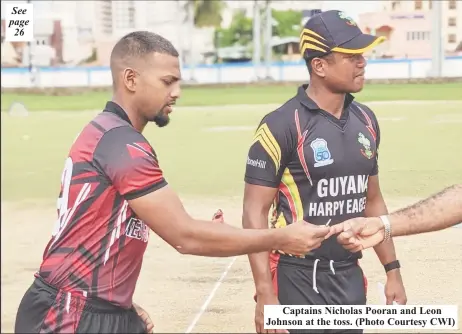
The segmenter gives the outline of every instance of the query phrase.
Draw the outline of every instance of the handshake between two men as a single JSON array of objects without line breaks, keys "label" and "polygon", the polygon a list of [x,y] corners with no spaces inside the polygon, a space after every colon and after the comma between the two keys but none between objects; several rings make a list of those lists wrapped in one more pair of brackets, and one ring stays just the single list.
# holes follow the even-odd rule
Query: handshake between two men
[{"label": "handshake between two men", "polygon": [[[436,194],[407,207],[394,212],[386,216],[362,218],[355,218],[330,226],[320,226],[301,221],[291,224],[284,228],[273,232],[273,249],[277,249],[290,254],[305,254],[314,249],[318,248],[324,240],[336,234],[337,241],[346,249],[352,252],[357,252],[364,249],[374,247],[392,237],[411,235],[442,230],[462,223],[462,184],[455,184],[444,189]],[[216,222],[223,222],[223,213],[219,210],[211,219]]]},{"label": "handshake between two men", "polygon": [[[275,248],[291,254],[303,254],[320,247],[322,242],[335,234],[339,234],[337,238],[340,243],[347,249],[354,252],[358,251],[364,248],[372,247],[379,243],[383,240],[384,234],[381,230],[380,224],[370,224],[366,226],[366,220],[358,219],[354,219],[332,226],[314,225],[304,221],[300,221],[290,225],[283,230],[277,231],[284,233],[285,237],[281,238],[280,245]],[[212,217],[212,222],[224,223],[223,212],[220,208]],[[356,233],[362,232],[360,239],[357,239]]]},{"label": "handshake between two men", "polygon": [[[383,241],[391,238],[391,232],[388,222],[384,223],[382,219],[386,219],[385,217],[381,218],[370,217],[372,218],[355,218],[330,226],[318,225],[314,225],[308,222],[300,221],[285,227],[288,237],[292,238],[292,242],[285,245],[286,249],[280,250],[293,254],[303,254],[320,247],[322,242],[333,235],[337,235],[337,241],[346,249],[352,252],[357,252],[367,248],[373,247],[379,244]],[[299,240],[294,239],[294,235],[299,235]]]},{"label": "handshake between two men", "polygon": [[318,245],[318,238],[323,235],[325,239],[333,235],[337,235],[337,241],[346,249],[352,252],[357,252],[364,249],[376,246],[383,241],[387,241],[392,237],[412,235],[442,230],[462,223],[462,184],[456,184],[446,188],[439,192],[421,201],[409,206],[396,211],[388,215],[379,217],[357,218],[348,220],[330,227],[324,226],[316,226],[303,222],[301,224],[308,224],[310,229],[316,229],[318,233],[313,236],[312,244]]},{"label": "handshake between two men", "polygon": [[297,222],[303,224],[307,224],[317,232],[313,234],[314,241],[311,243],[317,246],[312,248],[314,249],[320,246],[319,238],[327,239],[333,235],[337,235],[337,241],[346,249],[352,252],[357,252],[367,248],[374,247],[382,242],[391,238],[391,227],[387,218],[388,217],[371,217],[369,218],[355,218],[330,226],[317,226],[304,222]]}]

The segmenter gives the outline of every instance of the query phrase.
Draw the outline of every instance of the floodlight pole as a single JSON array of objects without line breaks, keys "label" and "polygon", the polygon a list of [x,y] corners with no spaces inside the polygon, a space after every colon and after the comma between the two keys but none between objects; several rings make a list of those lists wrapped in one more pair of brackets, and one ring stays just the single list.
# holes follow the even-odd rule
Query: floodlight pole
[{"label": "floodlight pole", "polygon": [[443,35],[442,32],[442,1],[433,1],[432,20],[432,31],[431,35],[432,51],[432,64],[431,77],[442,77],[442,67],[444,59]]},{"label": "floodlight pole", "polygon": [[261,61],[261,45],[260,24],[261,26],[260,19],[260,8],[258,2],[258,0],[254,0],[253,15],[254,16],[253,23],[253,64],[255,77],[255,81],[259,81],[259,73]]},{"label": "floodlight pole", "polygon": [[[29,41],[27,42],[28,50],[28,63],[29,79],[32,86],[34,83],[34,81],[32,71],[32,56],[31,45],[32,45],[31,41]],[[30,4],[31,2],[31,0],[27,0],[27,3]]]},{"label": "floodlight pole", "polygon": [[187,19],[182,15],[179,13],[184,13],[183,9],[183,5],[181,1],[177,1],[177,8],[179,15],[177,15],[177,20],[178,27],[177,31],[178,45],[178,50],[180,62],[181,70],[183,66],[183,53],[184,55],[183,48],[182,38],[183,36],[183,32],[182,30],[184,22]]},{"label": "floodlight pole", "polygon": [[271,79],[271,71],[272,49],[271,43],[272,37],[272,21],[271,2],[270,0],[266,0],[266,8],[265,6],[266,11],[265,20],[266,18],[265,35],[265,41],[266,39],[265,48],[266,48],[265,53],[266,75],[266,79]]},{"label": "floodlight pole", "polygon": [[190,57],[189,61],[190,73],[190,78],[191,82],[195,82],[195,55],[194,50],[195,48],[193,35],[195,31],[194,16],[194,1],[190,0],[188,0],[187,4],[188,16],[188,23],[190,31],[189,34],[190,34],[189,39],[189,49]]}]

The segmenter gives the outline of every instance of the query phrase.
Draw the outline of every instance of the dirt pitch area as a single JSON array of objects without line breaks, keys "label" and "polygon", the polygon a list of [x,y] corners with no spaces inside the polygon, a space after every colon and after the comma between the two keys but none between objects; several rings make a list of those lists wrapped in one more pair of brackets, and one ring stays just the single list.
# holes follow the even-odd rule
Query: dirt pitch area
[{"label": "dirt pitch area", "polygon": [[[233,258],[205,258],[190,256],[181,256],[152,233],[135,299],[149,311],[156,325],[156,332],[183,333],[189,329],[193,332],[235,332],[254,333],[253,318],[254,311],[253,292],[253,282],[246,256],[239,257],[233,263],[203,314],[198,319],[197,315]],[[32,275],[39,265],[44,246],[49,237],[55,217],[55,211],[50,203],[2,203],[2,320],[1,329],[3,333],[12,331],[17,307],[24,292],[32,281]],[[430,234],[395,239],[395,241],[410,304],[459,304],[462,300],[462,228],[454,228]],[[241,198],[231,198],[226,200],[184,199],[185,206],[195,217],[209,219],[215,209],[223,208],[227,221],[239,226],[241,214]],[[369,304],[379,304],[377,282],[384,282],[385,275],[373,251],[366,251],[362,264],[369,280]],[[411,203],[414,199],[387,202],[390,209]],[[458,333],[462,333],[462,323],[459,319]],[[462,320],[462,308],[458,317]],[[197,322],[191,327],[196,317]]]}]

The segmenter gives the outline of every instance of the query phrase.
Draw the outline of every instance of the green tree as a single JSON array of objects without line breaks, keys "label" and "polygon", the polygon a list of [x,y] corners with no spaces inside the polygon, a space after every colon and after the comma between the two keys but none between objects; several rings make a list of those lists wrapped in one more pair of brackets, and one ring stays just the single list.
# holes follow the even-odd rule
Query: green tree
[{"label": "green tree", "polygon": [[302,13],[299,11],[290,10],[284,11],[272,10],[272,14],[273,18],[278,24],[273,27],[273,35],[281,37],[290,37],[294,36],[298,37],[300,35],[301,27]]},{"label": "green tree", "polygon": [[194,25],[199,28],[206,27],[220,27],[222,20],[222,11],[226,4],[221,0],[188,0],[185,6],[193,6],[194,20]]},{"label": "green tree", "polygon": [[252,26],[253,22],[251,18],[246,17],[244,11],[237,11],[233,16],[231,23],[229,28],[225,29],[220,28],[216,30],[218,45],[220,47],[226,47],[235,45],[239,45],[246,46],[252,41],[253,35],[253,28]]}]

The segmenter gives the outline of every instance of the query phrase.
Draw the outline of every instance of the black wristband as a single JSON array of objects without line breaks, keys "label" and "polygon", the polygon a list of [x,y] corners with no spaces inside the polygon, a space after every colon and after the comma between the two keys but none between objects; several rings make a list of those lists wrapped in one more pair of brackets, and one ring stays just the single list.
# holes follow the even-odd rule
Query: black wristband
[{"label": "black wristband", "polygon": [[393,261],[389,263],[384,265],[385,272],[388,272],[394,269],[396,269],[400,268],[400,264],[398,260],[394,260],[396,261]]}]

